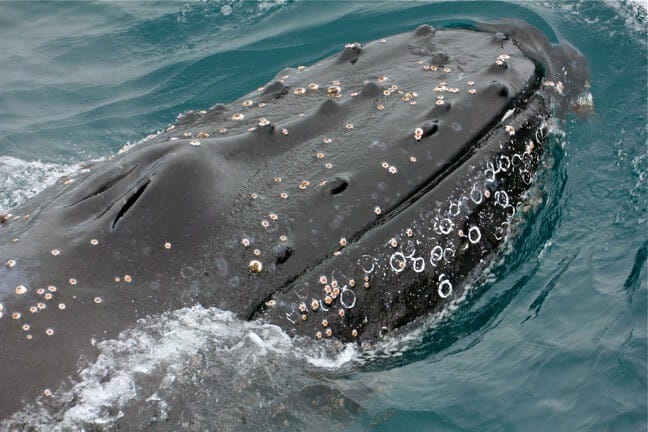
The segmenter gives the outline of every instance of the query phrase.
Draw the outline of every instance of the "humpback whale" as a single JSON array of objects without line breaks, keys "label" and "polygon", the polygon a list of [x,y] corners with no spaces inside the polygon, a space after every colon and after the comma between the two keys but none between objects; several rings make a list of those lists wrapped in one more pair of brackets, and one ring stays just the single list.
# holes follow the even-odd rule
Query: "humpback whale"
[{"label": "humpback whale", "polygon": [[283,70],[268,84],[231,103],[186,113],[177,123],[144,142],[105,161],[86,165],[75,177],[65,178],[27,203],[0,218],[0,357],[2,366],[1,419],[38,397],[48,397],[97,355],[96,341],[112,338],[142,317],[197,304],[232,311],[245,320],[262,319],[282,327],[288,334],[343,341],[371,341],[420,317],[439,311],[464,294],[467,284],[489,261],[510,233],[512,221],[524,208],[540,160],[547,117],[554,111],[564,112],[587,85],[587,68],[581,55],[567,42],[551,44],[541,32],[526,23],[507,20],[461,28],[436,29],[425,24],[410,32],[366,43],[348,42],[339,54],[310,65]]}]

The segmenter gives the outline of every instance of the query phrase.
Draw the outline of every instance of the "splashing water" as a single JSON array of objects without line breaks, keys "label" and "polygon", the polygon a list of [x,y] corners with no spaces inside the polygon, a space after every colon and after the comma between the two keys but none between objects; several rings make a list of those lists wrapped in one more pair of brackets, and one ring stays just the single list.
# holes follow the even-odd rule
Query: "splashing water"
[{"label": "splashing water", "polygon": [[48,187],[53,185],[57,180],[63,176],[72,176],[80,169],[78,164],[63,165],[52,163],[45,163],[38,161],[27,162],[10,156],[0,156],[0,177],[2,180],[2,185],[0,189],[0,213],[7,212],[11,209],[21,205],[29,199]]},{"label": "splashing water", "polygon": [[[13,416],[8,425],[21,428],[28,424],[39,430],[83,430],[90,427],[126,427],[137,430],[149,426],[173,431],[180,423],[184,430],[201,430],[217,423],[225,430],[257,430],[265,425],[280,427],[303,425],[306,418],[323,416],[315,410],[298,413],[303,410],[295,396],[308,394],[313,385],[319,389],[312,396],[318,403],[329,404],[330,397],[346,402],[342,405],[321,408],[337,410],[342,419],[358,414],[359,407],[339,392],[331,380],[353,361],[357,351],[353,345],[337,347],[289,337],[278,327],[256,322],[240,321],[232,313],[195,306],[141,320],[136,327],[120,334],[119,339],[95,342],[100,354],[97,360],[82,370],[80,380],[39,399],[38,403]],[[219,409],[206,410],[211,405]],[[164,426],[168,422],[176,426]]]}]

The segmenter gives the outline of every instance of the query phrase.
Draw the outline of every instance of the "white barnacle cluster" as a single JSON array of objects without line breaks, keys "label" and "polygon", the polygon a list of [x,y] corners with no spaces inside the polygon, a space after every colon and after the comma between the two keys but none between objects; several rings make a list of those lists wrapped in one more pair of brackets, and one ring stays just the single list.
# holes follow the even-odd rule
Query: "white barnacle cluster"
[{"label": "white barnacle cluster", "polygon": [[496,58],[495,63],[499,66],[503,66],[506,64],[506,60],[510,58],[510,56],[506,54],[501,54]]},{"label": "white barnacle cluster", "polygon": [[[54,285],[48,285],[44,287],[33,288],[27,283],[16,285],[13,291],[14,295],[23,299],[21,302],[27,302],[24,307],[24,311],[18,310],[12,311],[10,316],[24,333],[26,340],[30,341],[34,340],[34,332],[38,329],[46,336],[52,336],[56,333],[53,327],[40,326],[36,327],[34,323],[24,322],[29,316],[33,317],[41,312],[51,308],[60,311],[64,311],[68,308],[66,304],[56,298],[59,289]],[[78,278],[70,277],[66,279],[68,284],[73,287],[79,284]],[[99,239],[93,238],[88,241],[90,247],[98,247],[100,243]],[[58,257],[62,253],[60,249],[52,249],[48,252],[51,256]],[[92,303],[99,304],[103,302],[103,297],[96,296],[90,299]],[[82,299],[76,294],[71,294],[69,291],[68,295],[73,301]],[[8,260],[7,265],[10,269],[16,265],[16,260]],[[0,303],[0,318],[5,307]],[[126,275],[123,280],[130,281],[130,276]]]},{"label": "white barnacle cluster", "polygon": [[389,164],[388,162],[384,162],[384,160],[381,164],[382,168],[386,170],[391,174],[396,174],[398,171],[397,167]]},{"label": "white barnacle cluster", "polygon": [[[312,319],[318,319],[317,316],[323,317],[319,321],[324,330],[315,332],[315,338],[320,339],[333,336],[333,331],[330,325],[333,319],[344,319],[347,314],[347,310],[353,309],[356,305],[357,297],[353,289],[356,285],[354,280],[350,279],[343,285],[335,278],[330,278],[325,275],[320,275],[317,283],[321,286],[322,292],[319,298],[312,298],[308,306],[304,301],[298,304],[296,310],[302,321],[308,321],[309,314],[318,314]],[[358,333],[354,327],[351,332],[352,337],[357,337]]]},{"label": "white barnacle cluster", "polygon": [[[476,89],[474,88],[469,88],[468,91],[468,93],[472,95],[472,94],[476,94]],[[474,81],[467,81],[467,85],[470,87],[474,86]]]},{"label": "white barnacle cluster", "polygon": [[260,118],[258,122],[258,125],[261,127],[267,126],[271,123],[270,122],[268,119],[264,118]]},{"label": "white barnacle cluster", "polygon": [[327,95],[328,97],[339,98],[341,97],[342,91],[341,87],[338,85],[332,85],[327,88]]},{"label": "white barnacle cluster", "polygon": [[458,93],[459,91],[460,90],[456,87],[448,87],[446,81],[441,81],[434,87],[433,91],[439,93],[445,92],[448,93]]},{"label": "white barnacle cluster", "polygon": [[406,92],[401,99],[404,102],[414,102],[414,106],[416,103],[417,102],[413,100],[418,97],[418,94],[415,92]]},{"label": "white barnacle cluster", "polygon": [[249,268],[251,272],[256,273],[257,273],[261,272],[263,268],[263,264],[258,260],[251,260],[248,265]]}]

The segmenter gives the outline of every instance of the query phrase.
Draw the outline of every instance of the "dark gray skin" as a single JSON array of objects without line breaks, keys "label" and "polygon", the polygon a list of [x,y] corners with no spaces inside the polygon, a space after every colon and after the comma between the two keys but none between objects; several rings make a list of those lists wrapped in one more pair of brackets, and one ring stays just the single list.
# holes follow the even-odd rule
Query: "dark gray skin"
[{"label": "dark gray skin", "polygon": [[0,419],[49,390],[53,391],[96,356],[95,341],[113,337],[142,317],[198,303],[236,312],[243,319],[264,318],[292,334],[349,341],[369,340],[440,309],[463,295],[466,284],[485,265],[507,235],[512,215],[523,207],[541,152],[542,126],[558,88],[546,81],[562,82],[565,92],[581,91],[587,79],[583,61],[569,44],[551,45],[541,33],[526,24],[508,21],[481,26],[483,31],[421,27],[409,33],[366,44],[349,44],[340,54],[309,67],[282,71],[275,81],[237,101],[185,116],[178,124],[146,142],[44,192],[0,223],[0,274],[2,391],[0,395]]}]

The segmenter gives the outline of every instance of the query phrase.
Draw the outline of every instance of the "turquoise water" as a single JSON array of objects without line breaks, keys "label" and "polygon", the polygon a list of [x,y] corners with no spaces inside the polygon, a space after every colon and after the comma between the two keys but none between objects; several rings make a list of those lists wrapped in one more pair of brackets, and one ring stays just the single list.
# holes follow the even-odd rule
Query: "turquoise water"
[{"label": "turquoise water", "polygon": [[321,377],[359,407],[351,417],[314,425],[314,429],[370,430],[374,431],[545,430],[646,431],[647,411],[647,207],[648,203],[647,106],[647,14],[632,2],[534,2],[364,3],[296,1],[292,2],[102,3],[86,2],[0,3],[0,211],[10,209],[83,160],[104,157],[171,124],[179,113],[235,99],[267,82],[283,67],[309,64],[338,51],[345,42],[366,41],[413,29],[422,22],[434,25],[509,17],[527,20],[555,39],[566,39],[576,46],[589,61],[595,113],[584,121],[570,116],[550,140],[537,194],[545,198],[501,261],[476,291],[450,318],[424,332],[423,336],[401,353]]}]

